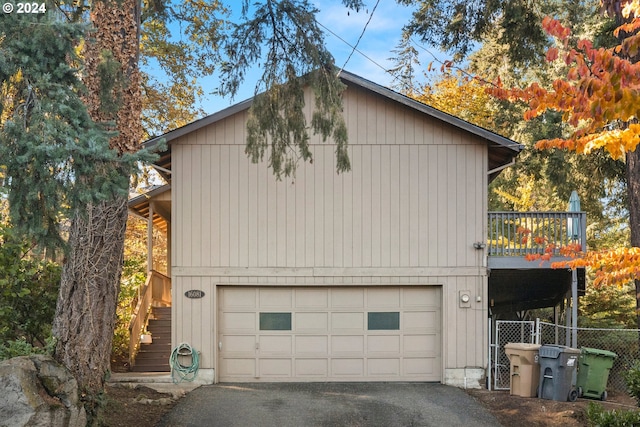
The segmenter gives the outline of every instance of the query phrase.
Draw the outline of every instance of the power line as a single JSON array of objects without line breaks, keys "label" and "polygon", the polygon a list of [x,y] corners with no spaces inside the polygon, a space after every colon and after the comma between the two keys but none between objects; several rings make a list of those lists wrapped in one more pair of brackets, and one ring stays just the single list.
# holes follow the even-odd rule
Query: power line
[{"label": "power line", "polygon": [[341,68],[340,72],[338,74],[344,69],[355,51],[365,32],[381,0],[377,0],[375,5],[371,12],[367,21],[357,41],[351,52],[345,62]]},{"label": "power line", "polygon": [[[353,54],[353,51],[357,52],[372,63],[380,68],[384,71],[390,73],[385,67],[378,63],[373,59],[368,56],[360,50],[355,46],[351,44],[335,32],[316,20],[316,23],[338,39],[344,43],[349,47],[353,49],[352,52]],[[341,72],[344,68],[343,65]]]}]

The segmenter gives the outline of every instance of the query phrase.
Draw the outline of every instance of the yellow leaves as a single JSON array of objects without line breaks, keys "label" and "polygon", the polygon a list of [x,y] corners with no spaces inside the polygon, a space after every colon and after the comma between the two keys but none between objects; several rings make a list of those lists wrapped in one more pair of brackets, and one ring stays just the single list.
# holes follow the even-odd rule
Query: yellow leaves
[{"label": "yellow leaves", "polygon": [[488,107],[492,98],[486,92],[484,86],[479,80],[468,77],[461,72],[454,73],[448,72],[433,80],[430,85],[426,86],[421,94],[411,95],[414,99],[452,115],[459,117],[465,120],[480,126],[491,129],[493,124],[492,115]]}]

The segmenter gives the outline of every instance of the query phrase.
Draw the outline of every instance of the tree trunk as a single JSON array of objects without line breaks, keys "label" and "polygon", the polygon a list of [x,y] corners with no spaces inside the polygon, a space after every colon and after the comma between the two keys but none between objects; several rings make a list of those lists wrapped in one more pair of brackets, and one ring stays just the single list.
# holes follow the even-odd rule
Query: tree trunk
[{"label": "tree trunk", "polygon": [[[122,267],[127,215],[127,188],[123,188],[122,195],[97,204],[89,205],[73,219],[69,241],[70,251],[64,264],[54,326],[54,335],[58,340],[54,357],[72,371],[78,382],[90,422],[96,414],[105,380],[110,368],[110,359]],[[85,71],[83,78],[87,91],[84,101],[93,120],[118,133],[110,141],[110,147],[120,154],[136,151],[142,138],[140,79],[138,66],[140,19],[140,0],[96,0],[91,2],[91,21],[95,30],[86,38],[84,51]]]},{"label": "tree trunk", "polygon": [[70,235],[70,252],[63,267],[61,285],[53,328],[54,335],[57,339],[55,354],[56,359],[72,371],[79,385],[90,418],[97,408],[97,397],[102,392],[105,380],[110,367],[110,357],[113,333],[116,319],[116,313],[123,259],[124,236],[127,217],[127,197],[123,196],[116,200],[112,200],[95,205],[89,205],[87,211],[73,219]]},{"label": "tree trunk", "polygon": [[[628,194],[629,212],[630,242],[632,247],[640,247],[640,148],[626,154],[626,174]],[[637,321],[638,327],[640,330],[640,280],[635,279],[637,313]]]}]

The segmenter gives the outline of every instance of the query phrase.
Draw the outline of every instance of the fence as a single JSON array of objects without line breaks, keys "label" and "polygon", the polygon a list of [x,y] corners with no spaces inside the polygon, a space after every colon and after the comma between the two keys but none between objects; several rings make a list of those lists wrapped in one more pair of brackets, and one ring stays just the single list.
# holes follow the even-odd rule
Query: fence
[{"label": "fence", "polygon": [[[504,345],[510,342],[546,344],[570,345],[570,327],[544,322],[539,320],[533,321],[495,321],[495,342],[491,344],[490,359],[490,366],[491,374],[488,388],[496,390],[508,390],[510,386],[510,363],[504,351]],[[620,391],[626,391],[626,384],[622,375],[634,361],[640,360],[640,329],[613,329],[577,328],[577,347],[588,347],[611,351],[618,355],[609,374],[608,388]]]},{"label": "fence", "polygon": [[[626,392],[626,384],[622,375],[634,361],[640,359],[640,329],[611,329],[577,328],[577,347],[588,347],[611,351],[618,355],[609,374],[608,388]],[[570,345],[567,341],[567,333],[568,327],[540,321],[537,334],[539,338],[537,342],[541,344],[551,344]]]},{"label": "fence", "polygon": [[523,343],[535,343],[535,321],[496,321],[495,338],[495,344],[492,345],[492,351],[490,355],[492,363],[490,363],[492,374],[489,388],[496,390],[508,390],[510,387],[510,363],[504,348],[505,344],[514,342]]}]

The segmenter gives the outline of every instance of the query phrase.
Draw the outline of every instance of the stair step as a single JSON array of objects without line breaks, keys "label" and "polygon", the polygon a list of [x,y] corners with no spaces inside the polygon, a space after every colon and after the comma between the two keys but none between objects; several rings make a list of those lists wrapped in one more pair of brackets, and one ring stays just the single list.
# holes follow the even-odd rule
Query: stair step
[{"label": "stair step", "polygon": [[156,334],[156,332],[152,333],[152,343],[150,344],[143,344],[141,345],[148,346],[156,344],[170,344],[171,342],[171,337],[168,335]]},{"label": "stair step", "polygon": [[164,365],[157,365],[141,366],[135,365],[132,369],[133,372],[170,372],[170,368],[168,364]]},{"label": "stair step", "polygon": [[171,352],[171,348],[170,344],[165,344],[167,345],[149,346],[141,347],[139,353],[138,351],[139,356],[141,354],[150,353],[167,352]]},{"label": "stair step", "polygon": [[152,337],[152,344],[141,344],[140,349],[136,356],[135,362],[132,371],[137,372],[170,372],[169,359],[172,351],[171,342],[171,307],[152,307],[151,316],[148,322],[147,329],[150,333]]},{"label": "stair step", "polygon": [[170,353],[162,354],[160,353],[156,356],[149,356],[136,358],[135,363],[136,365],[155,364],[161,364],[168,363],[170,359]]},{"label": "stair step", "polygon": [[171,310],[170,308],[166,309],[158,309],[154,308],[152,311],[152,314],[154,318],[170,319],[171,315]]}]

